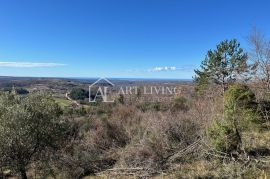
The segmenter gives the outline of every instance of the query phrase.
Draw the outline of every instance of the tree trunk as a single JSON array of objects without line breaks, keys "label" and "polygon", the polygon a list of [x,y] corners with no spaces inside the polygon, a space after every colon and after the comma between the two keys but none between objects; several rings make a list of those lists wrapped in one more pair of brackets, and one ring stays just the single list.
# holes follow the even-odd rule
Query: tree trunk
[{"label": "tree trunk", "polygon": [[237,140],[238,145],[237,146],[237,150],[242,150],[242,139],[239,131],[236,126],[236,134],[237,138],[238,142]]},{"label": "tree trunk", "polygon": [[233,124],[236,132],[237,142],[236,140],[237,144],[236,149],[237,151],[241,151],[242,149],[242,139],[239,129],[238,131],[238,127],[236,119],[234,119]]},{"label": "tree trunk", "polygon": [[27,179],[26,171],[25,168],[21,168],[20,171],[20,179]]}]

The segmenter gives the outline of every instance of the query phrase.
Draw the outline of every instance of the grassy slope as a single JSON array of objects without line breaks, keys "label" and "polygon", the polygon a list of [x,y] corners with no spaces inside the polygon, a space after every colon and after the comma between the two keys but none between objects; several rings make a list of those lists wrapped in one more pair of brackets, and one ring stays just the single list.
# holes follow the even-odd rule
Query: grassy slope
[{"label": "grassy slope", "polygon": [[71,105],[73,103],[71,101],[66,99],[60,98],[55,98],[55,100],[59,105],[63,107],[67,107]]}]

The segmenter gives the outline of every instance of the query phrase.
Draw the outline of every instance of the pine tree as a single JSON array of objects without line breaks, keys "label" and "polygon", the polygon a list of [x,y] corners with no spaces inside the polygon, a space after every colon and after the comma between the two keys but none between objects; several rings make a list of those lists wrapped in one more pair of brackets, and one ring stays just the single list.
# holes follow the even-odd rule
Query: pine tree
[{"label": "pine tree", "polygon": [[238,79],[242,78],[241,75],[247,73],[249,68],[247,64],[248,56],[240,46],[236,39],[228,41],[228,40],[223,41],[219,44],[217,46],[216,50],[209,50],[205,59],[201,64],[200,69],[195,70],[196,75],[194,80],[197,85],[197,91],[203,90],[210,84],[216,84],[222,87],[224,93],[227,88],[229,84],[234,83]]}]

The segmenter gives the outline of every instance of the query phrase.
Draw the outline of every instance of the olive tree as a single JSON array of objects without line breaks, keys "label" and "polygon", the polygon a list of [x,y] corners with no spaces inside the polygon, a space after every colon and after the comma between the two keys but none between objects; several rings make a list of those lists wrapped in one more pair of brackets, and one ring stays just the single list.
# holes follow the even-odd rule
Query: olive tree
[{"label": "olive tree", "polygon": [[25,96],[14,95],[15,94],[2,93],[0,96],[0,166],[13,171],[19,174],[20,178],[25,179],[27,178],[26,171],[27,173],[27,167],[33,162],[39,161],[40,159],[44,159],[46,152],[46,156],[59,148],[65,140],[66,133],[68,129],[68,123],[61,119],[62,110],[55,102],[52,98],[43,94],[33,94]]}]

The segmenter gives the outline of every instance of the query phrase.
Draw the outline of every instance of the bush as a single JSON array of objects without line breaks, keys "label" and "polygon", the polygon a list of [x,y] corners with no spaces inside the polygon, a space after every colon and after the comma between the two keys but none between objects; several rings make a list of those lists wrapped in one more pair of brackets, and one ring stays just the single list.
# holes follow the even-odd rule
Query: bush
[{"label": "bush", "polygon": [[124,104],[125,103],[125,99],[123,94],[120,94],[117,100],[120,104]]},{"label": "bush", "polygon": [[[14,88],[15,92],[20,95],[30,94],[29,93],[29,91],[27,89],[23,88]],[[8,88],[4,88],[3,91],[5,91],[11,93],[13,89],[12,87],[6,87]]]},{"label": "bush", "polygon": [[174,100],[172,108],[173,111],[177,111],[181,110],[179,111],[183,111],[185,112],[189,110],[189,107],[187,103],[188,102],[186,98],[182,96],[178,96],[180,97],[176,97]]},{"label": "bush", "polygon": [[27,89],[21,88],[17,88],[16,91],[17,94],[22,95],[29,94],[29,91]]},{"label": "bush", "polygon": [[[138,131],[132,135],[130,144],[120,153],[120,161],[122,161],[121,165],[125,165],[129,167],[141,167],[146,168],[150,171],[155,171],[163,169],[167,167],[168,161],[173,154],[178,152],[195,142],[199,138],[200,134],[200,127],[198,123],[192,119],[182,114],[176,115],[168,112],[164,114],[160,112],[147,112],[143,114],[141,122],[137,125]],[[186,154],[185,156],[176,157],[176,160],[184,161],[191,156]]]},{"label": "bush", "polygon": [[254,130],[254,124],[259,120],[259,116],[256,112],[255,94],[245,85],[236,84],[232,86],[225,92],[224,97],[224,119],[219,121],[215,121],[212,125],[208,130],[208,134],[210,138],[212,144],[215,149],[223,152],[230,153],[242,150],[242,137],[241,135],[243,131],[249,129]]},{"label": "bush", "polygon": [[165,111],[169,110],[170,106],[168,104],[160,102],[156,101],[158,102],[151,102],[145,101],[147,102],[142,102],[138,104],[137,103],[137,108],[141,110],[142,112],[153,111]]},{"label": "bush", "polygon": [[84,120],[78,121],[76,122],[78,127],[77,131],[76,138],[72,140],[70,147],[65,149],[65,151],[60,155],[61,161],[56,161],[56,165],[62,178],[83,178],[83,177],[106,169],[113,166],[119,157],[115,154],[115,150],[119,148],[125,147],[129,140],[123,126],[122,120],[110,119],[109,121],[107,117],[99,118],[92,117],[90,118],[84,118]]},{"label": "bush", "polygon": [[46,95],[36,94],[24,96],[20,96],[6,93],[0,95],[0,159],[2,167],[7,167],[20,175],[22,179],[27,179],[26,172],[27,168],[31,163],[46,159],[49,156],[63,144],[67,139],[66,134],[69,128],[67,123],[59,118],[62,114],[62,110],[52,98]]},{"label": "bush", "polygon": [[258,111],[262,119],[262,121],[261,122],[267,125],[264,126],[269,127],[270,127],[269,123],[270,121],[270,101],[262,100],[263,101],[259,101],[258,106]]},{"label": "bush", "polygon": [[255,94],[250,90],[248,86],[239,84],[235,84],[235,85],[230,86],[228,90],[226,91],[224,95],[225,109],[225,113],[234,108],[249,109],[256,108],[256,105],[255,100],[256,102]]},{"label": "bush", "polygon": [[227,123],[215,121],[212,125],[208,130],[207,132],[211,139],[211,143],[212,145],[216,150],[228,153],[230,153],[237,150],[239,147],[240,142],[241,144],[241,139],[238,135],[238,133],[234,127]]},{"label": "bush", "polygon": [[85,90],[81,88],[76,88],[72,89],[69,95],[71,99],[72,98],[74,100],[84,100],[85,98],[89,98],[89,93]]}]

